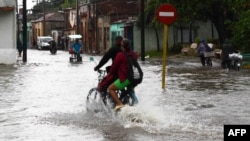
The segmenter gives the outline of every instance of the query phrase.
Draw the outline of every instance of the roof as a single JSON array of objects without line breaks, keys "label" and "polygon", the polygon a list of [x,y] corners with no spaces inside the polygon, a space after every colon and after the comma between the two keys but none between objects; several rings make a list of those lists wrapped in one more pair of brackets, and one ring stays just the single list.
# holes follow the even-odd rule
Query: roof
[{"label": "roof", "polygon": [[[63,14],[59,13],[47,13],[45,16],[45,21],[48,22],[63,22],[64,20]],[[44,16],[40,17],[39,19],[31,21],[32,22],[40,22],[44,21]]]},{"label": "roof", "polygon": [[97,11],[102,15],[107,15],[111,16],[111,21],[124,19],[128,17],[138,16],[138,0],[109,0],[107,1],[99,2]]}]

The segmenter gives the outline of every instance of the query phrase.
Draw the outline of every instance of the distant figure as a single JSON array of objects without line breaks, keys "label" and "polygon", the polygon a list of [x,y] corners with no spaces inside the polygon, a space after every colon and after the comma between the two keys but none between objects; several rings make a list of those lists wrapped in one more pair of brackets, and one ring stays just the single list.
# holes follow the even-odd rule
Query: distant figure
[{"label": "distant figure", "polygon": [[65,42],[65,49],[68,49],[69,43],[69,39],[70,38],[66,37]]},{"label": "distant figure", "polygon": [[200,59],[202,66],[205,66],[205,58],[204,53],[207,52],[211,51],[210,47],[206,44],[205,40],[202,40],[200,44],[199,44],[197,49],[197,53],[200,58]]},{"label": "distant figure", "polygon": [[227,69],[226,68],[230,69],[231,64],[231,60],[229,58],[229,54],[235,53],[239,53],[238,52],[230,42],[229,39],[225,39],[224,44],[223,42],[222,49],[221,58],[222,60],[221,65],[223,69]]},{"label": "distant figure", "polygon": [[56,43],[55,40],[51,40],[50,42],[49,40],[49,44],[50,44],[52,48],[56,47]]},{"label": "distant figure", "polygon": [[64,45],[65,40],[65,36],[64,35],[61,39],[61,42],[60,40],[62,50],[64,50],[65,43]]},{"label": "distant figure", "polygon": [[18,56],[21,57],[22,49],[23,51],[23,46],[20,40],[18,40],[17,43]]},{"label": "distant figure", "polygon": [[50,40],[52,41],[49,41],[50,46],[50,50],[51,54],[56,54],[57,50],[56,44],[57,45],[55,41],[54,40]]},{"label": "distant figure", "polygon": [[80,54],[81,48],[82,47],[80,43],[79,44],[79,39],[76,39],[74,44],[72,46],[74,53],[77,57],[78,58],[80,58]]}]

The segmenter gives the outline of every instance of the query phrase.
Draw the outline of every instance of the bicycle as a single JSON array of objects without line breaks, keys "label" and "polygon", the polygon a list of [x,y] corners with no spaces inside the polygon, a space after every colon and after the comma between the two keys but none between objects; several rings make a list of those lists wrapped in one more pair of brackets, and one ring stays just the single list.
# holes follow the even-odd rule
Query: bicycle
[{"label": "bicycle", "polygon": [[214,52],[212,51],[208,52],[206,52],[204,53],[205,61],[206,66],[211,67],[212,67],[212,59],[210,58],[214,57]]},{"label": "bicycle", "polygon": [[[105,106],[113,109],[115,107],[115,103],[114,102],[106,90],[102,92],[100,92],[98,91],[98,87],[94,87],[89,90],[87,97],[87,111],[91,109],[89,108],[94,108],[94,111],[97,112],[103,109],[103,106]],[[125,106],[126,105],[132,106],[136,103],[135,102],[131,96],[129,92],[133,90],[129,87],[128,87],[123,90],[119,90],[118,92],[118,96],[119,98]],[[106,70],[97,70],[98,74],[98,84],[104,79],[107,73],[106,74]]]},{"label": "bicycle", "polygon": [[242,58],[243,58],[241,54],[237,53],[231,53],[233,54],[229,54],[230,64],[230,68],[228,69],[232,69],[238,71],[240,70],[241,62]]}]

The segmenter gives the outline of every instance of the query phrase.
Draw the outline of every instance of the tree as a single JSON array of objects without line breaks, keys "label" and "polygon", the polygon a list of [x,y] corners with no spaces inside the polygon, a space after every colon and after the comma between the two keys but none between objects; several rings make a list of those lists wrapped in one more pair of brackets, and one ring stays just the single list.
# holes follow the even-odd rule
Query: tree
[{"label": "tree", "polygon": [[71,7],[75,7],[76,5],[76,0],[64,0],[64,2],[61,6],[63,9]]},{"label": "tree", "polygon": [[249,38],[250,40],[250,10],[243,12],[242,13],[239,17],[239,20],[236,22],[231,23],[231,27],[233,36],[232,36],[231,40],[234,45],[244,53],[250,53],[250,48],[249,46],[250,42]]},{"label": "tree", "polygon": [[227,22],[229,26],[227,26],[231,29],[232,33],[232,37],[231,40],[234,45],[243,53],[250,53],[250,46],[249,48],[250,40],[249,42],[250,36],[250,18],[249,20],[250,13],[250,9],[249,11],[250,5],[250,1],[246,0],[242,0],[238,1],[230,1],[229,6],[233,7],[232,8],[232,11],[237,15],[237,19],[236,19],[233,21],[227,21]]},{"label": "tree", "polygon": [[[150,15],[151,12],[155,13],[155,11],[161,4],[165,3],[169,3],[173,5],[174,5],[177,10],[177,19],[175,23],[175,25],[187,25],[193,22],[194,21],[205,21],[209,19],[214,25],[219,35],[219,39],[221,43],[227,38],[231,38],[232,36],[232,29],[226,24],[226,21],[235,21],[237,16],[236,10],[238,9],[242,9],[242,5],[244,7],[247,2],[247,0],[241,0],[237,1],[233,0],[211,0],[207,1],[195,0],[150,0],[147,7],[145,11],[146,15]],[[156,25],[158,21],[156,20],[155,19],[155,14],[153,19],[152,17],[151,20],[152,21],[148,22],[147,21],[148,25],[153,25],[153,27],[157,27]]]},{"label": "tree", "polygon": [[[165,1],[163,0],[150,0],[146,8],[145,9],[145,15],[146,19],[145,17],[146,22],[145,20],[146,25],[153,28],[155,32],[156,36],[157,44],[157,51],[160,51],[159,38],[159,36],[157,30],[160,26],[161,27],[162,24],[158,22],[155,15],[156,13],[155,14],[157,7],[158,7]],[[139,19],[141,19],[140,17]],[[142,22],[141,20],[140,22]]]},{"label": "tree", "polygon": [[235,17],[234,13],[232,11],[228,5],[228,1],[218,0],[201,1],[199,0],[187,0],[184,2],[180,0],[172,0],[173,4],[177,9],[178,13],[177,22],[182,23],[188,23],[194,21],[205,21],[210,20],[214,25],[218,33],[220,42],[223,42],[226,38],[230,38],[231,36],[231,32],[225,23],[225,21],[229,20],[233,20]]}]

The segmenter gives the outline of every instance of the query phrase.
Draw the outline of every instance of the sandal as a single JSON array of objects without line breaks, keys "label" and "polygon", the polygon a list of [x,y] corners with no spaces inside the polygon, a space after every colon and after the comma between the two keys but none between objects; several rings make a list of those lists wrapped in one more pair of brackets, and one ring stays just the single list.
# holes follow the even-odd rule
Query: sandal
[{"label": "sandal", "polygon": [[125,106],[123,105],[119,105],[115,107],[114,110],[114,111],[118,111],[119,110],[123,107]]}]

